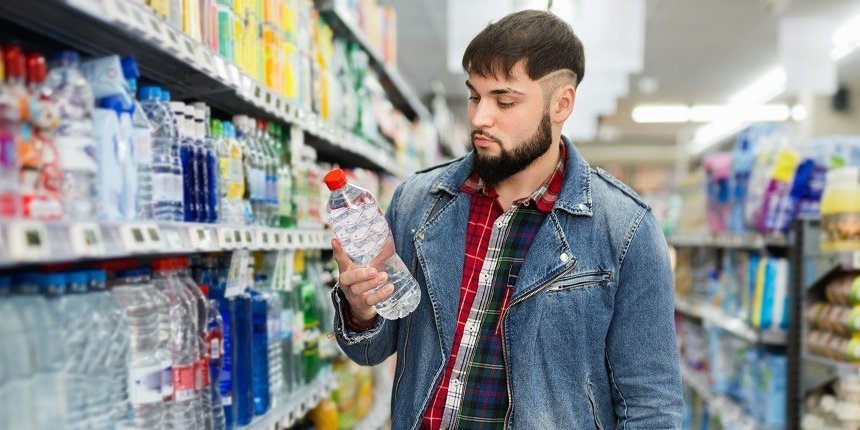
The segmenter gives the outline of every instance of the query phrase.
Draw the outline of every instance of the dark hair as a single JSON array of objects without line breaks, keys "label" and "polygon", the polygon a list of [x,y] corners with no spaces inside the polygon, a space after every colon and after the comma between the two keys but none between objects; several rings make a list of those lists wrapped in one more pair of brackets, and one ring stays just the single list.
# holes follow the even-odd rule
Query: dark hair
[{"label": "dark hair", "polygon": [[526,72],[530,79],[537,80],[555,71],[569,69],[576,75],[576,87],[582,81],[584,74],[584,50],[581,41],[574,33],[571,26],[555,15],[549,12],[534,10],[526,10],[508,15],[497,22],[491,23],[470,42],[463,55],[462,65],[467,74],[476,74],[480,76],[503,76],[510,79],[513,67],[521,60],[525,60]]}]

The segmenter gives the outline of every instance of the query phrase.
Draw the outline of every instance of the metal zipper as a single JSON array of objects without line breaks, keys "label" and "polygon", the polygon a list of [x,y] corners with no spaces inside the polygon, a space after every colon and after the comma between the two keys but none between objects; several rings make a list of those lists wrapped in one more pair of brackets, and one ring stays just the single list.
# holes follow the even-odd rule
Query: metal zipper
[{"label": "metal zipper", "polygon": [[509,372],[508,353],[506,348],[505,331],[505,319],[509,312],[508,311],[515,305],[531,297],[544,290],[548,286],[558,279],[571,271],[576,267],[577,261],[575,260],[571,266],[528,294],[510,303],[502,316],[501,337],[503,353],[503,358],[506,371],[506,385],[508,398],[509,402],[505,417],[504,429],[508,428],[509,419],[512,409],[512,392]]},{"label": "metal zipper", "polygon": [[549,288],[547,291],[555,292],[579,287],[591,283],[597,283],[602,282],[611,281],[611,273],[598,273],[600,274],[584,277],[580,279],[573,283],[556,287]]}]

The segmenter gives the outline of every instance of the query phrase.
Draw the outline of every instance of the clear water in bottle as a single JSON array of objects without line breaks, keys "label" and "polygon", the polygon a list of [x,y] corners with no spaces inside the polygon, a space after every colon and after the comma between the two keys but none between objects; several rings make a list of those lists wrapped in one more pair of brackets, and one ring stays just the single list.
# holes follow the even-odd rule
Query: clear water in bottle
[{"label": "clear water in bottle", "polygon": [[34,363],[31,359],[27,335],[27,327],[24,322],[10,297],[12,293],[12,283],[10,277],[4,276],[0,278],[0,315],[3,315],[3,324],[0,324],[0,420],[0,428],[9,429],[22,429],[35,428],[35,410],[32,401],[36,397],[31,383],[34,371]]},{"label": "clear water in bottle", "polygon": [[98,196],[96,175],[97,165],[92,116],[94,108],[94,97],[90,86],[78,68],[80,60],[78,54],[72,51],[64,51],[56,59],[45,81],[45,86],[51,93],[59,108],[60,114],[60,123],[55,133],[54,142],[59,154],[60,167],[63,173],[62,194],[65,215],[68,220],[92,220],[96,213]]},{"label": "clear water in bottle", "polygon": [[173,168],[174,162],[171,146],[176,134],[175,124],[171,122],[167,111],[161,101],[161,88],[148,86],[141,88],[139,93],[140,103],[151,127],[151,185],[152,191],[151,202],[152,219],[162,221],[174,221],[173,193],[174,181],[174,172]]},{"label": "clear water in bottle", "polygon": [[159,319],[160,305],[166,298],[152,286],[149,269],[130,269],[116,272],[116,281],[111,293],[121,307],[129,328],[129,338],[130,352],[127,379],[127,389],[132,410],[131,425],[137,429],[160,429],[165,427],[165,406],[162,395],[162,377],[164,362],[167,358],[167,351],[164,344],[160,342]]},{"label": "clear water in bottle", "polygon": [[269,369],[268,324],[268,304],[265,296],[257,290],[248,290],[252,304],[252,322],[253,336],[252,343],[253,347],[252,382],[255,415],[262,415],[268,410],[270,402]]},{"label": "clear water in bottle", "polygon": [[[218,382],[221,375],[223,364],[223,322],[215,300],[207,299],[207,325],[206,342],[209,358],[209,374],[211,383],[209,387],[211,402],[212,428],[216,430],[222,430],[226,428],[226,421],[223,403]],[[201,289],[208,298],[209,290],[208,284],[201,284]]]},{"label": "clear water in bottle", "polygon": [[129,415],[129,406],[126,386],[127,382],[127,369],[129,354],[128,325],[118,302],[107,290],[107,279],[105,271],[101,270],[88,271],[88,282],[89,296],[93,299],[93,304],[103,316],[101,323],[104,327],[106,344],[102,344],[101,349],[105,351],[104,359],[99,368],[94,369],[97,377],[105,381],[104,400],[95,404],[98,412],[93,415],[99,417],[96,421],[101,425],[106,419],[107,427],[111,427],[112,423],[124,420]]},{"label": "clear water in bottle", "polygon": [[192,277],[189,267],[190,263],[188,258],[178,258],[177,262],[179,267],[178,275],[194,305],[196,318],[195,326],[197,330],[198,358],[195,363],[195,382],[196,398],[198,405],[198,418],[202,425],[201,429],[212,429],[211,400],[209,389],[208,372],[209,367],[208,360],[208,349],[206,345],[206,335],[208,320],[208,310],[206,298]]},{"label": "clear water in bottle", "polygon": [[332,192],[327,205],[327,216],[335,235],[351,259],[359,266],[371,266],[388,274],[388,282],[394,285],[395,290],[389,298],[375,306],[377,313],[385,319],[399,319],[413,312],[420,301],[420,291],[419,286],[395,251],[394,244],[390,229],[373,196],[365,189],[349,184],[342,169],[334,169],[325,176],[326,184]]},{"label": "clear water in bottle", "polygon": [[131,114],[132,124],[132,156],[137,173],[136,181],[137,185],[136,201],[134,205],[136,209],[135,219],[142,220],[152,220],[152,133],[150,123],[137,98],[138,92],[137,79],[141,76],[135,58],[131,57],[123,57],[121,61],[124,76],[128,84],[129,96],[132,100],[132,110]]},{"label": "clear water in bottle", "polygon": [[170,195],[172,212],[172,220],[181,222],[184,218],[183,172],[180,154],[181,138],[179,135],[179,119],[173,112],[170,106],[171,96],[169,90],[161,90],[161,103],[166,107],[168,122],[173,125],[174,134],[171,140],[170,150],[171,162],[171,180],[172,186]]},{"label": "clear water in bottle", "polygon": [[236,137],[236,130],[231,122],[223,122],[223,138],[219,141],[218,152],[220,167],[220,203],[221,223],[229,225],[242,225],[246,224],[244,209],[245,181],[245,175],[243,163],[243,147]]}]

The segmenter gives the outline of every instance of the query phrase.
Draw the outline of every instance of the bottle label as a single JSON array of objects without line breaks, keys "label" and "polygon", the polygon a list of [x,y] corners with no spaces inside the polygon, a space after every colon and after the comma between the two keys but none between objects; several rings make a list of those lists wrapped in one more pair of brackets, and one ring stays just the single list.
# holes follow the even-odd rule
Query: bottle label
[{"label": "bottle label", "polygon": [[170,362],[163,362],[161,366],[161,386],[162,398],[166,401],[172,400],[173,396],[174,387],[173,380],[173,370],[172,366]]},{"label": "bottle label", "polygon": [[96,173],[97,169],[95,142],[91,136],[62,135],[62,126],[58,130],[54,142],[59,154],[59,159],[63,170],[75,170]]},{"label": "bottle label", "polygon": [[174,176],[170,173],[164,172],[152,173],[152,200],[156,203],[162,203],[171,201],[173,193],[172,189]]},{"label": "bottle label", "polygon": [[161,402],[163,399],[162,389],[163,369],[163,365],[153,365],[130,368],[128,374],[128,387],[129,399],[132,405],[138,405]]},{"label": "bottle label", "polygon": [[210,364],[210,360],[207,358],[202,360],[201,371],[202,381],[202,385],[201,385],[203,389],[207,389],[211,385]]},{"label": "bottle label", "polygon": [[222,354],[222,343],[220,337],[213,337],[210,341],[210,354],[211,360],[215,360],[215,361],[219,360]]},{"label": "bottle label", "polygon": [[194,397],[196,388],[195,365],[191,365],[187,366],[173,367],[173,385],[174,401],[183,401],[191,399]]}]

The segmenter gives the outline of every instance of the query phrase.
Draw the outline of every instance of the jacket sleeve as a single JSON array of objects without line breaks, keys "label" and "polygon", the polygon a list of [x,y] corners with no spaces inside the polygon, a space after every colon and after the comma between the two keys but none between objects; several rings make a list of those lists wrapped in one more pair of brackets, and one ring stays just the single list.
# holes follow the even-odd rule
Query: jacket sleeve
[{"label": "jacket sleeve", "polygon": [[674,303],[673,278],[666,241],[652,213],[647,210],[635,229],[621,260],[613,317],[607,336],[607,352],[606,361],[609,372],[617,420],[617,429],[680,429],[684,407],[674,320]]},{"label": "jacket sleeve", "polygon": [[[349,305],[338,284],[332,291],[332,299],[335,309],[334,329],[337,342],[347,356],[358,364],[368,366],[376,365],[384,361],[396,351],[399,320],[387,320],[381,317],[377,318],[374,326],[367,330],[359,332],[352,331],[345,322],[345,310]],[[391,204],[386,214],[386,219],[393,233],[396,232],[396,207],[402,187],[398,187],[393,196]]]}]

